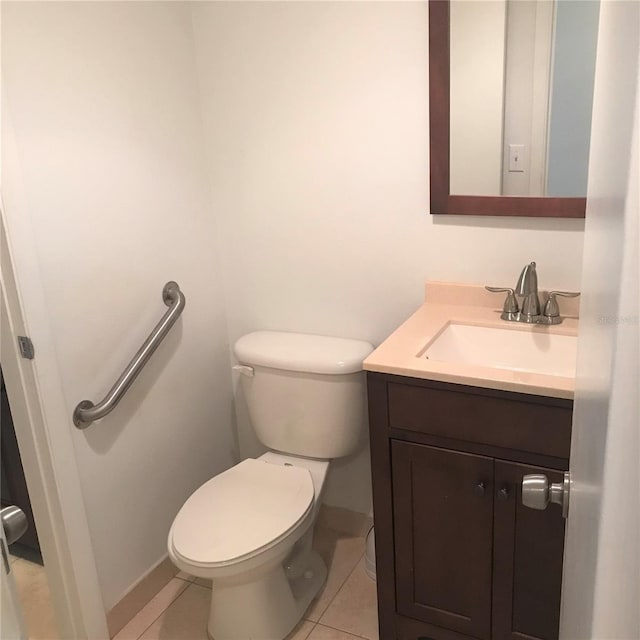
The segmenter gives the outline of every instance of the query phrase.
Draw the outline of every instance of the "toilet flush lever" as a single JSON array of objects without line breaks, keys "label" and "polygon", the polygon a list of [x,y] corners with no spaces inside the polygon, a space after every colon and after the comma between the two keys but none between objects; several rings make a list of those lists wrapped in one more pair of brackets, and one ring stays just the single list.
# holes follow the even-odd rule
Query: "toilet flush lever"
[{"label": "toilet flush lever", "polygon": [[235,371],[239,373],[248,377],[253,377],[254,375],[254,371],[253,367],[248,366],[244,365],[236,365],[232,367],[233,371]]}]

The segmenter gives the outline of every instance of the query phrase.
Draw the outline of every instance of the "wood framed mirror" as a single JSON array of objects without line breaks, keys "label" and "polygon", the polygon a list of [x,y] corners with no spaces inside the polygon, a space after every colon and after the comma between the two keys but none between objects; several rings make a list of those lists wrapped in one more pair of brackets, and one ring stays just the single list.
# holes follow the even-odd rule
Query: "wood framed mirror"
[{"label": "wood framed mirror", "polygon": [[[500,68],[496,65],[497,70],[494,75],[499,78],[496,84],[501,86],[503,93],[498,99],[502,101],[495,111],[500,122],[493,127],[496,132],[494,137],[500,139],[493,142],[493,161],[499,174],[493,182],[498,185],[494,187],[495,192],[488,189],[490,195],[483,191],[484,184],[479,187],[473,187],[473,180],[468,181],[471,185],[465,189],[460,186],[460,180],[456,182],[452,173],[452,137],[451,130],[452,122],[451,101],[452,80],[451,71],[451,47],[452,43],[451,20],[452,1],[447,0],[429,0],[429,36],[430,104],[430,164],[431,214],[445,214],[487,216],[555,217],[564,218],[584,218],[586,207],[586,180],[591,111],[591,101],[582,100],[584,104],[578,104],[583,116],[583,135],[586,131],[586,141],[581,141],[582,186],[576,189],[583,192],[576,195],[538,195],[538,193],[547,193],[554,190],[546,188],[552,183],[547,179],[546,164],[551,164],[549,152],[546,147],[548,138],[547,134],[551,129],[550,116],[543,115],[539,118],[545,134],[536,136],[533,128],[529,140],[531,147],[540,146],[539,140],[544,139],[544,148],[539,152],[545,173],[538,181],[541,185],[539,192],[533,191],[534,195],[511,195],[515,189],[505,189],[506,180],[512,178],[506,172],[511,172],[513,168],[513,147],[520,149],[522,145],[509,145],[514,140],[518,141],[517,136],[507,137],[505,109],[506,99],[506,79],[509,73],[506,65],[506,44],[498,44],[505,48],[499,55],[503,55],[502,62],[498,61]],[[598,9],[596,7],[595,16],[586,17],[591,21],[588,25],[593,41],[592,52],[590,49],[587,63],[584,72],[587,76],[591,73],[591,95],[593,90],[593,73],[595,65],[595,41],[597,34]],[[549,47],[553,46],[550,39],[552,32],[555,36],[557,15],[553,2],[540,3],[543,8],[537,10],[540,15],[544,11],[548,11],[550,16],[547,36]],[[471,118],[475,117],[467,114],[467,119],[471,120],[468,139],[473,139],[473,145],[476,137],[481,137],[490,126]],[[486,93],[485,83],[490,81],[488,78],[489,74],[483,67],[479,74],[477,70],[480,62],[472,55],[467,55],[466,60],[472,60],[476,66],[475,78],[479,78],[480,91],[477,95]],[[542,81],[536,85],[534,80],[530,82],[533,99],[529,101],[544,103],[545,112],[551,103],[550,96],[540,98],[539,86],[544,87],[544,76]],[[476,155],[475,163],[467,164],[468,167],[478,167],[478,174],[485,170],[489,160],[485,161],[485,155]],[[507,23],[507,4],[506,0],[501,3],[491,3],[491,7],[497,7],[502,4],[503,15],[498,17],[504,30]],[[536,2],[526,3],[516,3],[515,9],[509,9],[513,12],[522,10],[528,4],[535,6]],[[475,32],[484,32],[484,26],[480,28],[476,14],[475,22],[470,22]],[[551,74],[552,54],[546,54],[547,73]],[[465,112],[470,110],[474,102],[472,93],[472,99],[468,100],[462,107]],[[458,2],[458,5],[476,5],[475,11],[482,10],[478,6],[485,3]],[[547,77],[547,92],[551,91],[551,80]],[[474,176],[475,169],[471,168],[469,175]],[[492,43],[502,39],[498,37],[491,40]],[[485,44],[483,41],[481,47],[484,55]],[[573,157],[576,157],[575,149],[571,149]],[[542,20],[539,15],[536,20],[540,23]],[[587,30],[581,27],[579,34]],[[534,156],[532,150],[531,155],[527,155],[527,159]],[[514,22],[513,14],[508,17]],[[573,87],[571,96],[576,93]],[[561,104],[561,100],[556,100],[557,104]],[[573,120],[578,120],[579,113]],[[453,189],[451,184],[457,184]],[[506,34],[503,39],[507,42]],[[455,82],[459,79],[454,78],[454,88]],[[525,147],[528,154],[530,149]],[[472,32],[473,37],[478,34]],[[595,31],[593,23],[595,18]],[[539,23],[535,28],[540,28]],[[457,128],[454,133],[459,133]],[[459,149],[459,145],[453,148]],[[520,159],[515,157],[516,162]],[[530,173],[534,173],[533,168]]]}]

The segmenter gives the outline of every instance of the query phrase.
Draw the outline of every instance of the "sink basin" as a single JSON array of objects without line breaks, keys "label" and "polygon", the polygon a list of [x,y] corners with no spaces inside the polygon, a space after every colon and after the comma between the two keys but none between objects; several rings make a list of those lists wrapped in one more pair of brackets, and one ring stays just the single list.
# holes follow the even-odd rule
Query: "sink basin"
[{"label": "sink basin", "polygon": [[432,361],[474,365],[525,372],[567,377],[575,377],[575,370],[577,347],[577,338],[573,336],[553,334],[544,330],[528,328],[519,329],[487,327],[454,323],[450,323],[428,346],[422,356]]}]

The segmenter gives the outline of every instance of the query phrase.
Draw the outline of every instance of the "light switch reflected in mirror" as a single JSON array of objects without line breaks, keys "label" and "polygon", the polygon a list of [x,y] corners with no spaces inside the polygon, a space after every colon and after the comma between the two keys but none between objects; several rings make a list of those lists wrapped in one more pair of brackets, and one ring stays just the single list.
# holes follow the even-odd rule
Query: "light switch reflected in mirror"
[{"label": "light switch reflected in mirror", "polygon": [[586,191],[599,9],[598,0],[451,0],[450,8],[450,193],[458,195],[585,197]]}]

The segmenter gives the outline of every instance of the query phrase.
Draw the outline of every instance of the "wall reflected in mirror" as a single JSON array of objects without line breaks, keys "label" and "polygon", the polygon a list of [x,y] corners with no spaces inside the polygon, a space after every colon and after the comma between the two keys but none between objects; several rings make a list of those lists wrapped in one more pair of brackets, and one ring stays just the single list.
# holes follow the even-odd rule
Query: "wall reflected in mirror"
[{"label": "wall reflected in mirror", "polygon": [[458,195],[585,197],[586,191],[599,9],[598,0],[452,0],[450,6],[450,193]]}]

